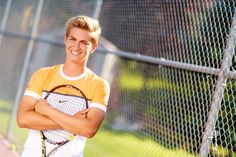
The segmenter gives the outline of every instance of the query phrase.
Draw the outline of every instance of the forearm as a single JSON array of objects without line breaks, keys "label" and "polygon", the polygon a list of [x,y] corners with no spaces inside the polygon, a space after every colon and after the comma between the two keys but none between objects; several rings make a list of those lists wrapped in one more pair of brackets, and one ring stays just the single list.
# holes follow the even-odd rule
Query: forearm
[{"label": "forearm", "polygon": [[98,114],[97,116],[98,116],[96,120],[95,119],[92,115],[93,115],[93,111],[89,111],[87,117],[88,118],[82,118],[68,115],[54,108],[51,108],[47,115],[47,116],[58,124],[65,129],[72,133],[87,137],[91,138],[92,137],[94,136],[98,129],[103,119],[103,115],[101,119]]},{"label": "forearm", "polygon": [[38,130],[42,130],[55,129],[61,128],[61,126],[57,124],[57,123],[45,116],[39,114],[34,111],[29,111],[26,113],[20,115],[25,115],[18,118],[18,126],[22,128],[26,128]]}]

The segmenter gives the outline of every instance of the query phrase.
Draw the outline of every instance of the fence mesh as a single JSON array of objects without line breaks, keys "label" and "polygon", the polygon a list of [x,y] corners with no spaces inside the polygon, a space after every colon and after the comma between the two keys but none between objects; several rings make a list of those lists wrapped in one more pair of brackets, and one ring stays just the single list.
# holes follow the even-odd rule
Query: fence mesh
[{"label": "fence mesh", "polygon": [[[107,115],[108,119],[106,125],[107,127],[120,133],[127,132],[132,135],[136,135],[141,139],[145,140],[150,139],[165,147],[170,149],[161,149],[151,145],[138,151],[140,156],[145,156],[147,149],[151,149],[161,156],[183,156],[182,153],[171,154],[170,150],[177,150],[181,148],[186,152],[190,152],[187,156],[192,156],[197,153],[200,146],[202,135],[206,122],[210,104],[214,90],[217,77],[193,72],[153,65],[122,59],[119,63],[118,70],[116,74],[116,81],[112,84],[112,88],[111,105]],[[130,148],[135,150],[137,146],[130,146]]]},{"label": "fence mesh", "polygon": [[[204,1],[144,1],[146,2],[132,1],[104,1],[100,16],[103,26],[104,36],[121,50],[127,52],[155,57],[195,65],[217,68],[221,67],[227,39],[231,26],[236,5],[236,1],[224,1],[220,0]],[[192,71],[173,69],[157,65],[143,64],[138,62],[123,60],[119,62],[120,70],[119,85],[115,85],[114,89],[119,87],[120,95],[120,99],[115,101],[121,105],[116,105],[110,113],[113,120],[110,127],[116,130],[120,130],[150,138],[166,147],[171,149],[180,148],[193,155],[197,155],[201,145],[204,128],[206,124],[216,84],[218,78],[209,74],[203,74]],[[217,120],[215,129],[211,136],[212,140],[209,156],[234,156],[236,147],[235,142],[235,110],[233,88],[233,83],[227,83]],[[230,70],[234,70],[235,66],[235,52]],[[139,154],[143,155],[147,152],[140,149]]]},{"label": "fence mesh", "polygon": [[103,24],[104,34],[107,38],[115,44],[119,49],[131,52],[182,62],[218,68],[220,68],[226,42],[227,36],[229,32],[234,11],[236,5],[236,1],[230,0],[226,1],[222,0],[214,0],[184,1],[180,0],[164,1],[158,1],[148,0],[144,2],[142,1],[131,0],[129,1],[114,1],[104,2],[103,8],[101,11],[100,19]]},{"label": "fence mesh", "polygon": [[[198,155],[200,150],[205,129],[219,77],[211,74],[207,70],[202,73],[186,67],[179,69],[174,64],[170,67],[159,64],[153,64],[125,58],[115,55],[112,60],[108,57],[110,53],[102,53],[98,49],[89,62],[89,67],[110,79],[111,93],[107,114],[102,127],[94,138],[88,141],[84,156],[136,157],[141,156],[146,157],[177,156],[181,157]],[[201,66],[205,68],[214,68],[220,70],[233,18],[236,7],[236,0],[191,0],[187,1],[177,0],[164,1],[160,0],[103,0],[99,17],[102,28],[103,39],[98,47],[110,51],[120,50],[128,54],[147,56],[163,60],[163,62],[174,61],[181,64],[186,63],[194,67]],[[44,1],[37,32],[36,39],[32,39],[31,35],[39,1],[33,0],[24,0],[20,2],[12,0],[9,15],[6,16],[6,8],[8,1],[0,0],[0,40],[0,74],[0,132],[5,134],[16,93],[29,42],[33,40],[34,44],[27,74],[27,82],[33,71],[40,67],[63,63],[65,55],[63,46],[64,24],[69,17],[81,14],[93,16],[98,0],[56,0]],[[208,157],[236,157],[236,130],[235,79],[231,78],[227,80],[226,84],[222,84],[225,88],[217,117],[214,130],[208,138],[211,139]],[[18,151],[22,151],[22,144],[26,137],[26,130],[15,127],[13,129],[13,136],[17,137],[14,142],[19,142]],[[232,64],[229,68],[234,75],[236,67],[236,55],[234,50]],[[7,17],[5,29],[3,26],[3,16]]]},{"label": "fence mesh", "polygon": [[221,104],[221,108],[219,112],[219,116],[217,121],[215,130],[212,134],[213,142],[211,146],[211,152],[217,156],[235,156],[236,148],[236,111],[236,105],[235,101],[236,97],[235,92],[236,88],[235,87],[235,80],[228,80],[226,86],[226,88],[224,92],[224,96],[223,100]]}]

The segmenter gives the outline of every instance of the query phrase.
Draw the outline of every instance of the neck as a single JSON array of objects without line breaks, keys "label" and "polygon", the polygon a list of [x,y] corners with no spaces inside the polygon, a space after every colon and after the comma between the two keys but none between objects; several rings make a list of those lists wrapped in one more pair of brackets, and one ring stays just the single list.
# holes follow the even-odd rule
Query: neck
[{"label": "neck", "polygon": [[72,77],[78,76],[84,73],[86,69],[86,65],[81,65],[70,63],[65,63],[63,67],[63,71],[65,75]]}]

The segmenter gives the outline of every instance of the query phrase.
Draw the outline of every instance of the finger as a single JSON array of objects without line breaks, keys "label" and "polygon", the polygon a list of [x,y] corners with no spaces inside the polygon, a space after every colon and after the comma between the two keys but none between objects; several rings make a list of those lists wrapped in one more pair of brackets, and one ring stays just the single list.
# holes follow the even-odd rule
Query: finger
[{"label": "finger", "polygon": [[89,108],[84,110],[83,110],[78,113],[86,113],[91,109]]},{"label": "finger", "polygon": [[80,118],[86,118],[86,114],[76,114],[75,117]]},{"label": "finger", "polygon": [[75,117],[80,118],[86,118],[86,114],[76,114]]},{"label": "finger", "polygon": [[74,115],[76,116],[83,116],[87,113],[83,113],[79,112]]}]

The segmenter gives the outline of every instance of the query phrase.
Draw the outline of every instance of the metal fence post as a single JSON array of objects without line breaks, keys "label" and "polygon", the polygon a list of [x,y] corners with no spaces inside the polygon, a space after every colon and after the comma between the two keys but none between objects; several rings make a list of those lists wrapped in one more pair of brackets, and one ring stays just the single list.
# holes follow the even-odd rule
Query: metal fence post
[{"label": "metal fence post", "polygon": [[15,118],[18,108],[19,103],[24,89],[24,84],[26,79],[27,71],[30,60],[31,55],[33,50],[34,42],[35,44],[35,40],[34,38],[36,37],[39,23],[40,21],[41,14],[43,6],[44,0],[40,0],[38,3],[36,12],[35,19],[33,25],[33,29],[31,33],[31,38],[28,45],[26,54],[23,67],[21,71],[21,74],[19,84],[14,102],[13,108],[12,110],[10,119],[7,130],[7,135],[5,136],[9,139],[12,132],[12,130]]},{"label": "metal fence post", "polygon": [[[95,53],[89,57],[88,64],[87,64],[95,73],[100,74],[100,72],[102,64],[104,64],[104,54],[99,53]],[[94,6],[90,16],[93,18],[98,20],[100,15],[101,9],[102,8],[103,0],[94,0],[93,3],[94,1]],[[99,44],[100,46],[100,41]]]},{"label": "metal fence post", "polygon": [[205,129],[203,136],[201,145],[198,157],[207,157],[208,154],[210,149],[210,145],[212,141],[212,137],[214,132],[215,132],[215,125],[218,118],[218,114],[221,106],[221,102],[223,98],[223,94],[226,83],[227,78],[224,74],[229,71],[229,67],[230,67],[234,50],[236,43],[236,10],[235,10],[231,28],[230,33],[228,37],[227,44],[225,50],[224,56],[218,77],[218,79],[215,90],[212,102]]},{"label": "metal fence post", "polygon": [[5,29],[6,25],[9,15],[10,8],[12,3],[12,0],[8,0],[7,2],[5,11],[1,26],[0,33],[0,47],[1,47],[3,35],[3,33]]},{"label": "metal fence post", "polygon": [[103,0],[96,0],[95,5],[94,11],[93,11],[91,16],[96,19],[98,19],[100,14],[101,9],[103,2]]}]

